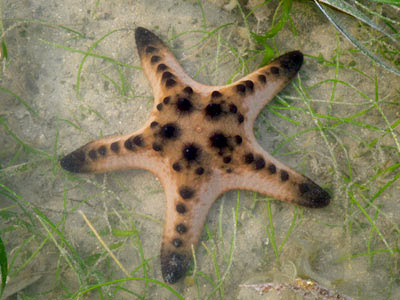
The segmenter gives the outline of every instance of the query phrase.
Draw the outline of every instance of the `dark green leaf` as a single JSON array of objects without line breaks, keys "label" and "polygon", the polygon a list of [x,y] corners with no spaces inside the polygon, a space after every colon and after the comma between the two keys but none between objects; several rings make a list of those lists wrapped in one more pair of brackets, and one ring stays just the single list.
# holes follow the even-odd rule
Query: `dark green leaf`
[{"label": "dark green leaf", "polygon": [[1,238],[0,236],[0,264],[1,276],[1,280],[0,297],[1,297],[5,288],[6,284],[7,277],[8,273],[8,266],[7,257],[5,249],[5,247]]}]

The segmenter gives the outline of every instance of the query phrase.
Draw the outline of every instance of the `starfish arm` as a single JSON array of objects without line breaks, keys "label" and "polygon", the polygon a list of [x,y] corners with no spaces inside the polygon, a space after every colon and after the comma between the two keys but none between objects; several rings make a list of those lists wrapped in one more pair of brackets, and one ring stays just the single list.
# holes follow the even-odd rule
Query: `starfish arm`
[{"label": "starfish arm", "polygon": [[164,280],[169,283],[174,283],[184,276],[192,260],[192,249],[196,249],[209,210],[221,191],[219,181],[216,179],[204,181],[200,180],[183,180],[184,183],[172,182],[172,178],[161,179],[165,188],[166,198],[166,210],[164,230],[160,255],[162,275]]},{"label": "starfish arm", "polygon": [[275,159],[260,147],[256,151],[247,152],[243,159],[245,164],[237,168],[235,173],[227,174],[221,183],[224,191],[235,189],[241,189],[254,191],[282,201],[291,202],[300,205],[313,208],[318,208],[327,206],[330,201],[330,195],[324,190],[310,179],[305,176],[298,173],[289,167]]},{"label": "starfish arm", "polygon": [[275,59],[268,65],[257,70],[238,81],[225,87],[219,87],[219,92],[223,95],[236,100],[234,100],[239,108],[239,110],[244,112],[246,116],[246,122],[250,123],[252,127],[254,121],[261,110],[267,104],[283,89],[298,72],[303,62],[303,54],[299,51],[294,51],[285,54]]},{"label": "starfish arm", "polygon": [[140,130],[134,133],[122,136],[110,137],[99,139],[88,143],[65,156],[60,160],[60,164],[65,170],[76,173],[102,173],[110,171],[129,169],[145,169],[154,173],[157,169],[163,168],[162,159],[154,155],[150,145],[146,143],[144,130]]},{"label": "starfish arm", "polygon": [[144,28],[138,27],[135,32],[135,36],[137,47],[141,62],[142,67],[146,76],[150,83],[152,88],[155,101],[154,104],[156,106],[162,102],[166,95],[173,94],[180,90],[189,95],[193,93],[193,89],[196,92],[200,92],[205,85],[203,85],[195,81],[188,76],[183,69],[167,46],[155,34]]}]

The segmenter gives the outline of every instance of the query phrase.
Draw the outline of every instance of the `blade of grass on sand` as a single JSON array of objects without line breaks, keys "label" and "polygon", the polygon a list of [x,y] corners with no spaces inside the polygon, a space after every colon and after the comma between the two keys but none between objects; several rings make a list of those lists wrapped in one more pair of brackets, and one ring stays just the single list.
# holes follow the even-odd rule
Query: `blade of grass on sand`
[{"label": "blade of grass on sand", "polygon": [[6,283],[8,272],[7,253],[6,255],[5,247],[1,238],[1,235],[0,238],[0,264],[1,276],[1,280],[0,297],[1,297],[4,291],[6,284]]},{"label": "blade of grass on sand", "polygon": [[119,261],[112,251],[110,249],[108,246],[100,236],[97,231],[91,223],[83,212],[84,211],[79,210],[78,212],[82,217],[86,223],[92,231],[92,232],[105,249],[107,252],[120,268],[127,277],[129,277],[129,273]]},{"label": "blade of grass on sand", "polygon": [[2,91],[10,95],[16,99],[22,104],[26,107],[26,109],[30,111],[32,113],[37,117],[38,115],[38,113],[25,101],[20,97],[13,92],[5,88],[1,87],[0,86],[0,91]]},{"label": "blade of grass on sand", "polygon": [[[239,1],[236,0],[241,13],[244,20],[245,25],[251,36],[256,42],[264,47],[264,56],[260,65],[261,66],[265,65],[273,58],[274,54],[272,47],[268,44],[268,40],[276,36],[283,28],[290,19],[290,13],[292,5],[292,0],[285,0],[281,1],[275,11],[273,18],[273,24],[272,28],[268,30],[265,34],[261,35],[254,32],[250,30],[247,21],[247,16],[245,16],[243,11],[241,8]],[[277,20],[277,14],[281,9],[281,15],[277,22],[275,23],[276,18]]]},{"label": "blade of grass on sand", "polygon": [[112,285],[125,282],[132,281],[144,281],[150,283],[154,283],[168,290],[179,299],[181,300],[185,300],[181,295],[181,294],[163,282],[156,280],[148,278],[147,278],[128,277],[130,278],[124,278],[93,285],[83,290],[79,291],[72,296],[71,299],[81,299],[80,297],[86,294],[91,291],[98,289],[98,288]]},{"label": "blade of grass on sand", "polygon": [[398,44],[399,42],[392,35],[388,33],[381,27],[355,7],[352,5],[342,0],[320,0],[318,1],[328,5],[329,5],[334,8],[341,11],[354,17],[380,32],[386,36],[394,42]]},{"label": "blade of grass on sand", "polygon": [[369,0],[371,1],[381,3],[389,4],[393,5],[398,6],[400,7],[400,3],[399,0]]},{"label": "blade of grass on sand", "polygon": [[139,70],[141,69],[141,67],[134,65],[123,63],[110,57],[104,55],[100,55],[92,52],[84,51],[77,49],[69,47],[42,39],[39,39],[39,41],[52,46],[62,49],[75,53],[79,53],[80,54],[103,59],[112,63],[113,64]]},{"label": "blade of grass on sand", "polygon": [[365,55],[382,67],[391,72],[397,75],[400,75],[400,71],[396,69],[389,65],[380,58],[374,54],[368,49],[364,46],[352,35],[342,26],[340,25],[338,20],[335,15],[331,9],[327,7],[323,7],[317,0],[314,0],[314,2],[317,6],[334,26],[335,26],[340,33],[344,36],[359,50]]},{"label": "blade of grass on sand", "polygon": [[238,219],[240,200],[240,191],[238,191],[237,194],[237,198],[236,207],[232,208],[233,218],[233,231],[231,240],[230,244],[228,260],[226,269],[218,283],[211,293],[208,295],[207,299],[210,299],[216,292],[220,290],[225,280],[228,275],[232,265],[233,261],[234,250],[236,242],[237,230]]},{"label": "blade of grass on sand", "polygon": [[92,44],[85,55],[84,56],[79,66],[78,71],[76,83],[76,95],[79,100],[80,98],[80,83],[81,75],[83,68],[83,66],[90,53],[105,39],[114,33],[124,31],[124,29],[116,29],[109,32],[104,35],[99,39]]}]

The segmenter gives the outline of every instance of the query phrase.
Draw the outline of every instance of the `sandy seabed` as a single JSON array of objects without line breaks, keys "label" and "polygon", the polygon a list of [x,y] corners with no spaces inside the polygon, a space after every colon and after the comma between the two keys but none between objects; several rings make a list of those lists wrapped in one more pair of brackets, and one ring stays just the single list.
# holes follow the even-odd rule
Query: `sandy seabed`
[{"label": "sandy seabed", "polygon": [[[3,121],[0,131],[0,183],[13,191],[30,215],[36,227],[24,226],[29,218],[10,196],[0,195],[2,238],[10,260],[16,257],[11,274],[26,262],[38,248],[38,254],[9,281],[27,288],[19,292],[40,299],[62,299],[88,285],[80,282],[80,270],[74,253],[49,226],[33,212],[34,206],[56,225],[88,270],[92,284],[124,278],[123,272],[108,256],[77,210],[83,211],[105,241],[128,271],[138,270],[132,277],[143,277],[142,260],[149,258],[146,277],[161,281],[159,253],[164,215],[165,198],[159,181],[151,173],[137,170],[98,175],[69,176],[58,167],[55,159],[96,138],[127,133],[140,128],[151,111],[153,101],[150,87],[141,69],[134,39],[134,30],[138,25],[150,29],[168,43],[187,73],[203,83],[218,85],[237,79],[257,68],[262,59],[260,55],[248,61],[259,47],[251,42],[238,9],[217,1],[185,1],[171,0],[145,1],[65,1],[3,1],[3,30],[10,29],[5,38],[9,60],[2,66],[0,116]],[[280,53],[300,49],[305,55],[305,62],[297,78],[260,115],[255,124],[255,133],[261,145],[280,160],[316,181],[333,195],[331,206],[320,210],[298,208],[289,204],[271,200],[268,208],[266,197],[248,192],[228,192],[215,202],[206,223],[209,233],[205,231],[196,253],[196,277],[189,276],[173,287],[186,299],[206,299],[216,288],[207,278],[217,283],[219,277],[225,278],[220,288],[210,299],[299,299],[291,292],[259,294],[240,285],[268,282],[289,283],[299,277],[312,280],[356,299],[399,299],[400,294],[398,262],[399,230],[399,184],[393,184],[373,198],[398,172],[386,172],[386,176],[376,175],[399,162],[399,129],[387,130],[389,124],[399,122],[399,77],[376,67],[362,54],[350,51],[351,46],[312,4],[295,2],[291,14],[291,26],[286,26],[276,37],[274,46]],[[162,286],[131,280],[123,286],[147,299],[173,299],[172,294]],[[250,30],[263,33],[270,27],[275,4],[271,3],[248,19]],[[133,299],[130,294],[111,285],[102,289],[105,299]],[[272,218],[279,260],[275,256],[268,213]],[[353,33],[363,35],[363,29],[355,22],[347,21]],[[27,145],[46,153],[23,151],[15,137]],[[375,105],[374,75],[377,75],[379,104]],[[90,292],[83,299],[100,299],[99,292]],[[236,232],[233,213],[240,197]],[[235,236],[232,261],[229,261],[232,237]],[[334,57],[338,52],[341,67],[337,71]],[[48,228],[57,243],[51,237],[43,244]],[[347,84],[323,82],[335,78]],[[332,64],[322,63],[316,57],[332,60]],[[223,26],[208,39],[206,33]],[[369,199],[374,199],[373,205],[365,208]],[[361,203],[366,215],[353,201]],[[219,269],[215,270],[213,252]],[[84,56],[89,51],[97,56]],[[366,214],[375,222],[373,227]]]}]

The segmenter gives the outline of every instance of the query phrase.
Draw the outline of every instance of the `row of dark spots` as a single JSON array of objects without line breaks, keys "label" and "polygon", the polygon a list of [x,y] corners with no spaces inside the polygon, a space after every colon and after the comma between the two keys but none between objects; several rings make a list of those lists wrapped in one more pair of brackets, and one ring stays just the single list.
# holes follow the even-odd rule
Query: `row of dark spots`
[{"label": "row of dark spots", "polygon": [[[128,138],[124,143],[125,148],[131,151],[135,151],[135,146],[142,147],[146,146],[145,145],[142,135],[139,135]],[[99,156],[98,155],[105,157],[108,151],[106,146],[102,145],[97,149],[93,149],[89,151],[88,155],[92,160],[96,160]],[[115,153],[119,153],[120,149],[120,145],[118,140],[117,142],[113,142],[110,146],[111,151]]]},{"label": "row of dark spots", "polygon": [[267,78],[265,75],[270,75],[271,74],[279,77],[280,71],[279,67],[273,66],[272,67],[268,69],[265,73],[266,74],[259,74],[257,77],[260,83],[265,84],[267,83]]},{"label": "row of dark spots", "polygon": [[[254,84],[251,80],[247,80],[243,82],[242,82],[235,86],[235,89],[237,93],[243,96],[247,93],[249,93],[253,92],[254,88]],[[268,76],[269,72],[274,75],[277,76],[281,73],[279,67],[273,66],[272,66],[266,74],[267,74]],[[259,74],[257,77],[258,81],[262,84],[266,84],[267,82],[267,77],[263,74]]]},{"label": "row of dark spots", "polygon": [[[176,86],[177,82],[174,75],[170,72],[166,70],[168,70],[168,67],[163,63],[161,63],[157,65],[157,72],[159,73],[163,72],[163,74],[161,80],[165,85],[166,88],[168,89],[173,87]],[[153,55],[150,59],[150,62],[153,66],[161,61],[161,57],[157,55]],[[147,53],[151,53],[155,51],[156,50],[152,51]],[[155,49],[153,46],[151,49],[151,51],[153,47]]]},{"label": "row of dark spots", "polygon": [[[271,164],[266,165],[265,161],[261,156],[257,155],[256,156],[251,153],[246,153],[244,156],[244,161],[245,163],[250,165],[251,164],[253,165],[255,170],[260,170],[264,168],[268,171],[270,175],[276,174],[277,170],[276,166],[274,164],[270,163]],[[282,182],[289,180],[289,176],[288,172],[284,170],[280,170],[280,178]]]},{"label": "row of dark spots", "polygon": [[[188,231],[188,229],[186,225],[182,223],[180,223],[175,226],[175,228],[176,232],[180,235],[182,236],[183,235]],[[183,240],[180,238],[174,238],[172,241],[172,245],[177,248],[181,247],[183,244]],[[178,213],[183,214],[186,212],[186,206],[182,203],[178,203],[176,207]]]},{"label": "row of dark spots", "polygon": [[244,155],[244,162],[247,164],[253,164],[255,170],[260,170],[264,168],[266,164],[265,165],[265,160],[260,156],[256,155],[256,156],[251,153],[248,153]]},{"label": "row of dark spots", "polygon": [[[169,71],[168,72],[168,67],[164,64],[162,63],[157,66],[157,73],[159,73],[163,72],[162,77],[161,75],[161,80],[165,85],[167,89],[171,88],[177,85],[177,83],[175,75]],[[193,90],[190,86],[183,88],[183,92],[189,96],[193,94]],[[153,56],[151,59],[151,64],[156,63],[161,59],[157,56]]]},{"label": "row of dark spots", "polygon": [[246,93],[252,93],[254,89],[254,85],[253,81],[249,80],[245,80],[247,81],[244,81],[235,86],[235,89],[238,94],[242,96],[246,95]]},{"label": "row of dark spots", "polygon": [[[176,232],[180,235],[184,235],[187,231],[188,230],[187,226],[181,223],[180,223],[175,226],[175,228]],[[180,238],[174,238],[172,241],[172,245],[177,248],[181,247],[183,244],[183,240]]]},{"label": "row of dark spots", "polygon": [[[193,198],[195,194],[195,190],[192,188],[188,186],[181,186],[179,189],[179,193],[183,200],[187,201]],[[185,225],[181,223],[176,225],[175,229],[178,234],[182,235],[186,233],[188,229],[187,229],[186,225]],[[186,205],[183,203],[178,203],[176,206],[176,211],[180,214],[185,214],[187,211]],[[181,247],[183,244],[183,240],[180,238],[174,238],[172,241],[172,245],[177,248]]]},{"label": "row of dark spots", "polygon": [[168,89],[173,87],[176,86],[177,83],[175,79],[175,76],[171,73],[167,71],[163,73],[162,79],[166,80],[165,81],[165,87],[168,88]]},{"label": "row of dark spots", "polygon": [[[254,90],[254,85],[253,81],[249,80],[247,80],[242,82],[241,82],[234,87],[234,88],[238,95],[244,96],[253,92]],[[257,78],[258,78],[258,80],[261,84],[265,84],[267,81],[267,79],[265,75],[263,74],[259,74]],[[272,74],[277,75],[279,74],[279,68],[275,67],[273,67],[270,69]]]},{"label": "row of dark spots", "polygon": [[98,153],[101,156],[105,156],[107,153],[107,149],[105,145],[101,145],[97,150],[93,149],[89,151],[88,155],[92,160],[96,160],[98,157]]},{"label": "row of dark spots", "polygon": [[[145,142],[143,137],[141,136],[143,135],[138,135],[129,138],[124,142],[124,146],[127,150],[134,151],[136,150],[136,147],[143,147],[145,146]],[[115,148],[118,152],[119,150],[119,145],[117,150],[117,148]]]},{"label": "row of dark spots", "polygon": [[257,77],[259,82],[264,85],[265,84],[267,83],[267,79],[266,75],[268,75],[272,74],[276,76],[278,76],[280,74],[280,70],[279,67],[273,66],[267,71],[266,71],[265,75],[263,74],[259,74]]}]

